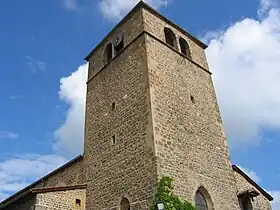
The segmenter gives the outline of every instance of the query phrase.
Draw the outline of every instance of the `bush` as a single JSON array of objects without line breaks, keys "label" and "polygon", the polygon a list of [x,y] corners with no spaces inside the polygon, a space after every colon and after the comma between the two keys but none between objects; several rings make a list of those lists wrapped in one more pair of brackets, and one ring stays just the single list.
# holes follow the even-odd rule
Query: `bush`
[{"label": "bush", "polygon": [[173,179],[169,177],[165,176],[158,182],[157,187],[157,191],[153,205],[151,208],[151,210],[157,210],[157,201],[159,201],[163,202],[164,206],[164,210],[196,210],[196,208],[190,203],[186,201],[182,201],[178,196],[174,195],[172,191],[173,189],[172,185]]}]

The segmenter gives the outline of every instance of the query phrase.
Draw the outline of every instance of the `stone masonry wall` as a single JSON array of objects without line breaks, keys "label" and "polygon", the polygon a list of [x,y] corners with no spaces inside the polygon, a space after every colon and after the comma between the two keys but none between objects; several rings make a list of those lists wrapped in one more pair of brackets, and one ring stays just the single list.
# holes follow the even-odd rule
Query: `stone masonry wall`
[{"label": "stone masonry wall", "polygon": [[120,32],[124,32],[125,37],[124,38],[124,46],[126,46],[133,40],[143,31],[142,16],[142,10],[138,10],[125,22],[118,27],[114,30],[112,32],[108,37],[103,40],[101,45],[97,48],[95,50],[94,54],[90,57],[89,62],[89,69],[88,78],[90,78],[106,65],[104,61],[104,55],[105,49],[108,43],[113,43],[115,39],[117,34]]},{"label": "stone masonry wall", "polygon": [[237,190],[238,192],[242,192],[246,190],[254,188],[254,189],[260,193],[260,195],[254,198],[254,201],[252,202],[253,210],[271,210],[271,208],[269,200],[260,192],[253,186],[242,176],[238,173],[234,171],[234,173],[236,180],[236,184]]},{"label": "stone masonry wall", "polygon": [[[160,18],[159,18],[150,12],[145,9],[143,9],[144,30],[150,33],[156,37],[164,42],[165,42],[164,27],[167,27],[171,29],[176,35],[177,40],[179,40],[179,36],[183,38],[188,42],[190,49],[193,61],[194,61],[206,69],[208,69],[208,66],[206,56],[204,50],[199,46],[192,40],[187,36],[174,27],[170,25]],[[177,43],[177,49],[181,48],[180,47],[178,41]],[[192,21],[194,20],[189,20]]]},{"label": "stone masonry wall", "polygon": [[[152,202],[155,191],[155,187],[157,178],[155,162],[151,120],[150,104],[145,44],[144,35],[136,40],[125,50],[111,62],[88,83],[87,99],[86,106],[86,137],[85,156],[87,163],[88,170],[87,193],[87,210],[95,210],[116,208],[120,203],[123,195],[129,199],[133,209],[147,209]],[[115,110],[112,110],[112,103],[115,102]],[[115,144],[112,143],[112,136],[115,136]]]},{"label": "stone masonry wall", "polygon": [[[35,210],[83,210],[85,209],[86,191],[85,189],[78,189],[74,190],[70,190],[53,192],[42,193],[38,193],[36,197],[36,206]],[[76,199],[80,199],[81,201],[81,206],[77,205],[76,204]]]},{"label": "stone masonry wall", "polygon": [[43,180],[43,181],[34,186],[33,188],[56,187],[68,186],[81,185],[86,183],[85,173],[84,168],[84,163],[83,158],[80,158],[80,159],[66,167],[60,170],[56,173]]},{"label": "stone masonry wall", "polygon": [[[212,82],[210,73],[202,69],[178,53],[174,52],[170,47],[163,44],[147,35],[147,50],[153,120],[154,136],[159,175],[168,175],[174,177],[174,184],[176,193],[189,201],[194,202],[195,193],[200,186],[203,186],[209,193],[213,201],[215,210],[231,210],[238,209],[238,202],[236,194],[235,181],[232,171],[228,148]],[[190,99],[192,95],[194,102]]]}]

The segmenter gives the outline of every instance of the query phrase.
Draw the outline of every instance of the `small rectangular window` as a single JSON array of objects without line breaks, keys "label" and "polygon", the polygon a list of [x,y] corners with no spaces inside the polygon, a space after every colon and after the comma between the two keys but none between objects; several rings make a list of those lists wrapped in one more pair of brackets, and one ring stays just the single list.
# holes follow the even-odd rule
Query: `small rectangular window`
[{"label": "small rectangular window", "polygon": [[111,142],[112,140],[112,145],[115,145],[116,143],[116,136],[114,135],[113,134],[112,138]]},{"label": "small rectangular window", "polygon": [[191,95],[190,98],[193,104],[195,103],[195,99],[194,96]]},{"label": "small rectangular window", "polygon": [[116,108],[116,103],[114,101],[111,105],[111,109],[113,112]]},{"label": "small rectangular window", "polygon": [[81,200],[80,199],[76,199],[76,207],[80,207],[81,205]]}]

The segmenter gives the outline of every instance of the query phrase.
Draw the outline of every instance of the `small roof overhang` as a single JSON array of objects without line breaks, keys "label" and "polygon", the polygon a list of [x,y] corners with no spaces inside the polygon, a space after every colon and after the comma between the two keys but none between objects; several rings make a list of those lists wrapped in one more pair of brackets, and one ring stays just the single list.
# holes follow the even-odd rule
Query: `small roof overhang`
[{"label": "small roof overhang", "polygon": [[[247,190],[240,193],[242,196],[242,193],[249,193],[249,195],[254,196],[258,194],[256,193],[260,193],[264,196],[270,201],[273,201],[273,197],[268,193],[261,187],[255,182],[245,173],[237,166],[236,165],[232,165],[233,170],[238,173],[246,179],[251,185],[255,187],[258,191],[254,190],[256,189],[251,190]],[[254,192],[255,191],[257,192]]]},{"label": "small roof overhang", "polygon": [[238,192],[238,197],[245,197],[243,196],[247,197],[247,196],[251,198],[253,198],[259,196],[260,194],[258,191],[252,188],[253,189],[246,190],[239,193]]}]

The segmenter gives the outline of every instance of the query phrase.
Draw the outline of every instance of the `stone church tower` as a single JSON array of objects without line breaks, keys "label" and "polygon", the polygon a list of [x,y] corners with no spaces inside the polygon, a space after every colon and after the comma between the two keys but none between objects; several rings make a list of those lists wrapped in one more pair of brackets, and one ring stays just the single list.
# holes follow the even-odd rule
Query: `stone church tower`
[{"label": "stone church tower", "polygon": [[0,203],[0,210],[47,210],[51,209],[64,210],[149,210],[155,196],[157,183],[162,176],[169,176],[173,178],[174,192],[182,198],[196,205],[198,210],[271,210],[270,202],[273,198],[236,165],[231,165],[228,148],[209,68],[204,51],[207,46],[173,23],[168,20],[141,1],[106,37],[86,58],[89,63],[89,71],[87,85],[86,116],[84,153],[17,192]]},{"label": "stone church tower", "polygon": [[210,72],[207,63],[204,51],[207,46],[176,25],[165,18],[141,1],[106,37],[86,58],[89,63],[89,70],[86,107],[85,160],[87,165],[87,180],[86,209],[90,210],[103,209],[117,209],[121,205],[130,205],[130,209],[148,209],[152,202],[156,191],[156,184],[160,177],[164,175],[171,176],[174,180],[175,193],[194,204],[197,192],[203,196],[209,209],[226,210],[234,210],[239,208],[235,185],[235,180],[229,156],[229,152]]}]

